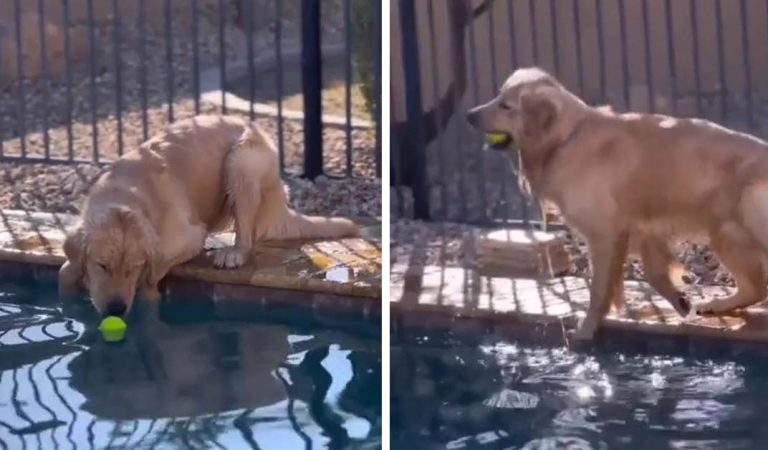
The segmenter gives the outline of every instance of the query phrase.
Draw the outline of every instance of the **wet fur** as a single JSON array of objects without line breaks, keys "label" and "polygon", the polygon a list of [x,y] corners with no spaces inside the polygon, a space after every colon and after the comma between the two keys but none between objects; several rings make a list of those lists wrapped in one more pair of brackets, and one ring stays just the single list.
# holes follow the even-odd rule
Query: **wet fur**
[{"label": "wet fur", "polygon": [[683,316],[692,308],[673,275],[681,271],[669,246],[682,239],[708,241],[736,280],[738,291],[730,297],[717,299],[695,306],[700,314],[717,314],[752,305],[765,299],[768,276],[764,262],[768,244],[768,143],[750,135],[730,130],[708,121],[638,113],[618,114],[608,109],[588,106],[550,75],[536,67],[514,71],[493,100],[470,111],[469,121],[484,132],[509,133],[516,142],[523,173],[533,195],[556,205],[567,223],[587,240],[592,266],[588,314],[574,335],[578,339],[591,340],[612,304],[620,310],[623,304],[622,265],[629,251],[640,253],[647,281]]},{"label": "wet fur", "polygon": [[67,237],[63,247],[67,260],[60,270],[59,283],[62,294],[88,290],[96,308],[103,313],[108,302],[124,302],[129,310],[138,288],[142,295],[150,299],[159,297],[158,284],[173,266],[186,262],[202,251],[206,235],[234,223],[237,238],[234,246],[217,251],[213,260],[217,267],[234,268],[243,265],[248,259],[255,242],[263,240],[301,238],[331,238],[358,235],[357,225],[347,219],[305,216],[289,208],[280,173],[275,146],[266,135],[253,125],[235,117],[219,116],[199,116],[175,124],[116,161],[92,188],[84,207],[81,222]]}]

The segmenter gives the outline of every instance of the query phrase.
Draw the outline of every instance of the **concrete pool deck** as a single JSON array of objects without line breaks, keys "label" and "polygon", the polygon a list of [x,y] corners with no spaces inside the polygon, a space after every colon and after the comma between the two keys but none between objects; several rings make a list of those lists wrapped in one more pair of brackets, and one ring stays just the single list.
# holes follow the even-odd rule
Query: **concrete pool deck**
[{"label": "concrete pool deck", "polygon": [[[223,307],[224,314],[234,318],[248,306],[258,306],[259,310],[286,306],[296,309],[307,309],[318,315],[347,315],[375,323],[380,318],[381,300],[381,225],[376,219],[359,219],[363,232],[360,238],[332,240],[264,242],[255,249],[253,262],[237,270],[218,270],[213,268],[210,250],[231,244],[234,238],[233,233],[221,233],[211,236],[206,243],[206,251],[191,261],[171,270],[164,287],[166,297],[204,297]],[[65,259],[61,248],[67,229],[79,220],[72,215],[14,210],[0,210],[0,279],[19,280],[55,281],[58,269]],[[236,303],[239,308],[229,308]]]},{"label": "concrete pool deck", "polygon": [[[391,331],[397,334],[400,330],[435,329],[459,333],[469,332],[474,335],[492,333],[534,336],[539,340],[568,345],[567,331],[574,328],[588,305],[588,280],[574,277],[561,277],[543,281],[532,279],[483,276],[472,268],[429,266],[410,266],[406,264],[393,264],[391,279]],[[679,317],[671,306],[643,282],[625,281],[627,310],[621,317],[611,313],[600,332],[604,340],[625,340],[641,344],[643,349],[670,350],[711,345],[730,353],[756,349],[768,351],[768,308],[764,305],[753,306],[742,312],[719,317]],[[692,302],[697,303],[716,296],[727,296],[733,289],[711,286],[698,286],[688,291]]]}]

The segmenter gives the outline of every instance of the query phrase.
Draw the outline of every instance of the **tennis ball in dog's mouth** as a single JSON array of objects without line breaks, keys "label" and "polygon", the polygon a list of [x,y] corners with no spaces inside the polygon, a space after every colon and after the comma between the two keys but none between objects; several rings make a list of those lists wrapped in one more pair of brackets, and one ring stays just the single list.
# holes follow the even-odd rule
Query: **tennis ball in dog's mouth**
[{"label": "tennis ball in dog's mouth", "polygon": [[504,133],[486,133],[485,138],[486,142],[493,146],[504,146],[510,143],[511,138],[508,134]]},{"label": "tennis ball in dog's mouth", "polygon": [[102,320],[99,328],[102,334],[103,339],[108,342],[117,342],[124,339],[127,328],[125,321],[119,317],[115,316],[108,316]]}]

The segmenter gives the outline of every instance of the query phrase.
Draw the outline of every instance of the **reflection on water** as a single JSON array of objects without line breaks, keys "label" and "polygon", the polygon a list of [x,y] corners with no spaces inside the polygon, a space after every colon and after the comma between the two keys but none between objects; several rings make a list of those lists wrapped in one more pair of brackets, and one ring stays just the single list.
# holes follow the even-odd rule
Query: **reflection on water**
[{"label": "reflection on water", "polygon": [[380,343],[328,330],[296,329],[281,325],[207,321],[169,324],[160,320],[159,309],[151,305],[138,305],[129,321],[128,336],[123,344],[102,343],[95,328],[98,319],[88,304],[57,305],[54,295],[0,285],[0,449],[203,448],[237,449],[380,448],[381,382]]},{"label": "reflection on water", "polygon": [[473,344],[443,336],[433,335],[396,343],[392,346],[391,390],[392,448],[427,449],[696,449],[768,449],[768,429],[763,420],[768,407],[768,367],[761,361],[717,361],[682,357],[571,352],[564,348],[538,348],[492,338]]}]

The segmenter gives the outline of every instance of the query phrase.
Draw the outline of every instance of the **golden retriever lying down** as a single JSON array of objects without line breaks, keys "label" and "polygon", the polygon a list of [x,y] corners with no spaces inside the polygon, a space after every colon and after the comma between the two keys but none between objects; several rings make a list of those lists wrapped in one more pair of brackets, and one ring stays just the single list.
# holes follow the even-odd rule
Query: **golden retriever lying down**
[{"label": "golden retriever lying down", "polygon": [[590,107],[543,70],[528,68],[515,71],[502,87],[496,99],[470,110],[468,121],[484,132],[505,133],[510,137],[509,149],[517,147],[523,175],[532,194],[557,206],[567,223],[586,238],[592,263],[589,311],[573,336],[578,339],[591,339],[612,304],[619,310],[623,307],[622,265],[629,250],[639,252],[647,281],[685,317],[692,307],[672,275],[682,269],[674,259],[669,245],[680,239],[708,240],[736,281],[738,290],[734,295],[695,306],[698,314],[722,313],[754,304],[764,299],[768,280],[764,258],[768,253],[768,143],[749,135],[727,129],[705,120],[636,113],[618,114],[607,109]]},{"label": "golden retriever lying down", "polygon": [[158,283],[173,266],[186,262],[201,252],[207,235],[234,222],[236,239],[234,247],[220,250],[215,254],[214,263],[219,268],[235,268],[244,264],[255,242],[261,240],[297,238],[331,238],[357,235],[359,229],[348,219],[304,216],[289,208],[280,175],[276,150],[269,138],[254,126],[236,117],[216,116],[199,116],[192,119],[175,123],[134,151],[123,156],[94,185],[86,201],[80,225],[65,238],[64,249],[67,260],[58,273],[60,290],[64,295],[85,287],[90,293],[93,303],[102,314],[121,315],[130,310],[137,288],[148,299],[159,299]]}]

